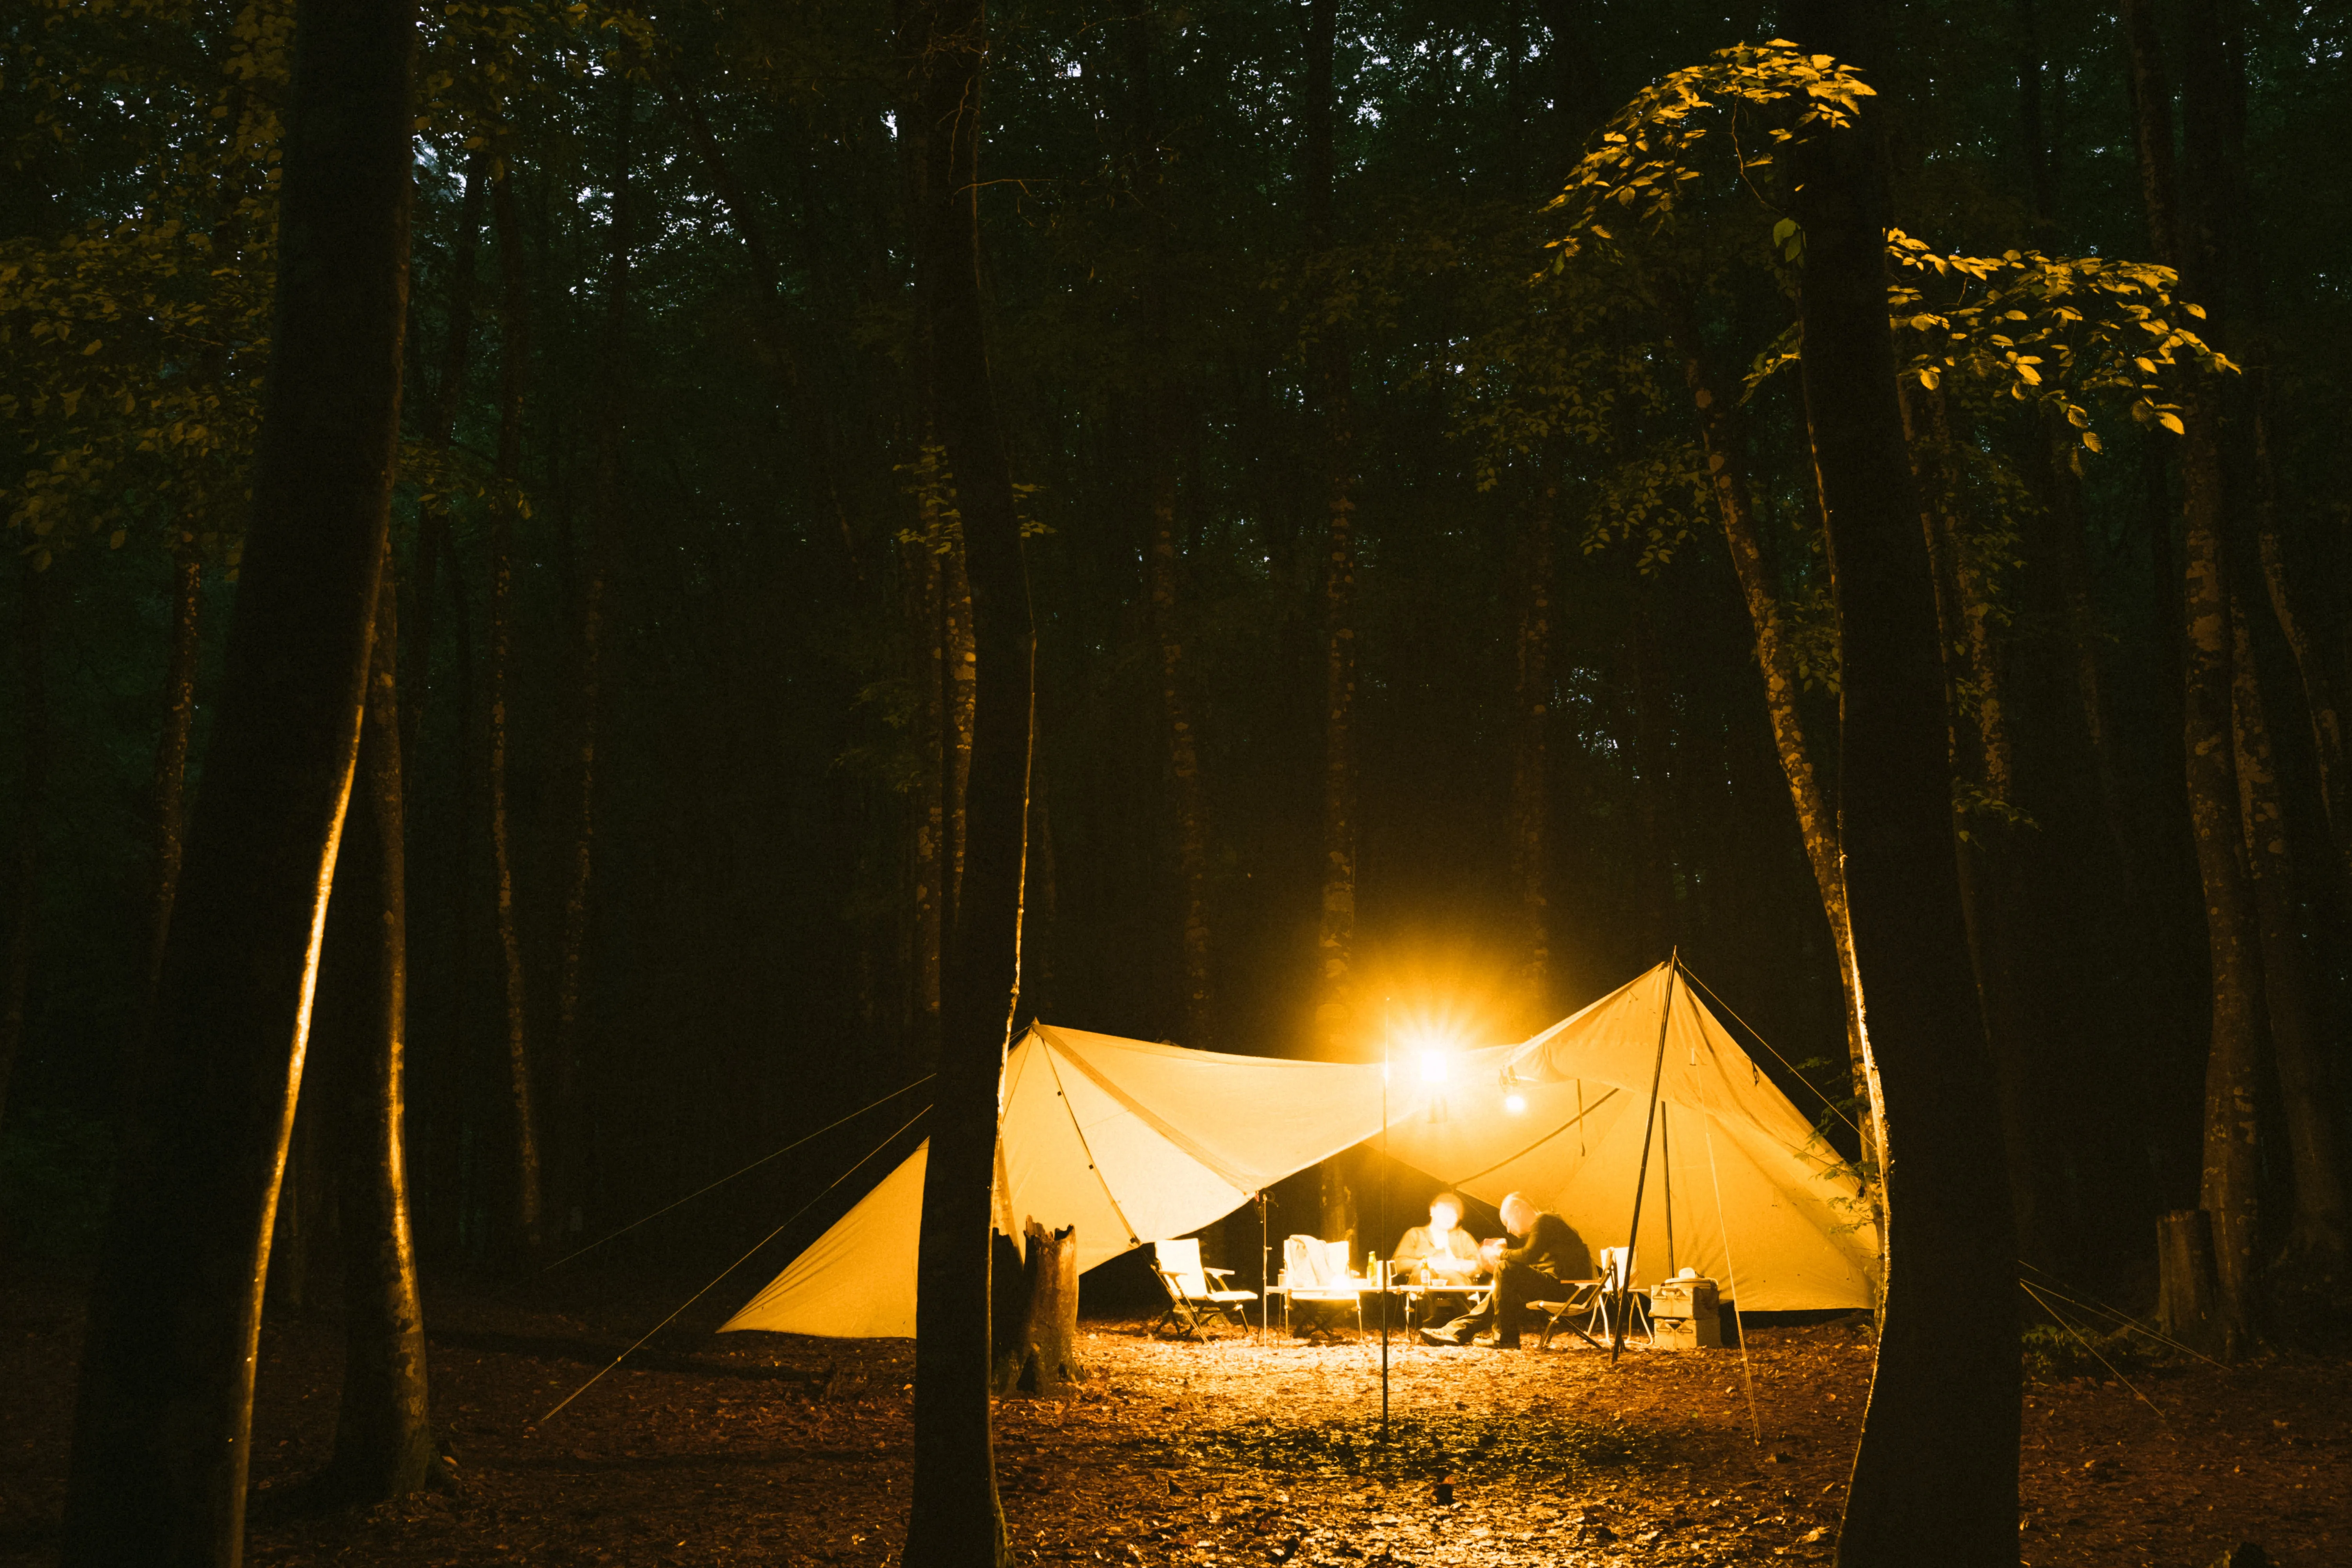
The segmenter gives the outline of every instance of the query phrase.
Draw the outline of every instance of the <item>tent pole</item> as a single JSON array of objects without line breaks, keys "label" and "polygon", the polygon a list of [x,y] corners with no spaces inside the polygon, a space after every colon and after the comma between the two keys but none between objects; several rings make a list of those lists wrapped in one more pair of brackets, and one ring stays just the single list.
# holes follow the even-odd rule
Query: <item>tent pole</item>
[{"label": "tent pole", "polygon": [[1383,1047],[1381,1159],[1376,1202],[1376,1238],[1375,1252],[1381,1331],[1381,1441],[1384,1446],[1389,1440],[1390,1415],[1390,1322],[1391,1300],[1387,1287],[1387,1261],[1379,1255],[1376,1242],[1386,1238],[1386,1203],[1389,1177],[1389,1078],[1392,1055],[1392,1007],[1391,999],[1383,997]]},{"label": "tent pole", "polygon": [[1675,979],[1678,969],[1678,947],[1670,952],[1664,994],[1650,1101],[1628,1241],[1617,1290],[1611,1352],[1613,1365],[1622,1352],[1625,1329],[1626,1306],[1630,1294],[1651,1142],[1657,1125],[1657,1112]]},{"label": "tent pole", "polygon": [[1270,1264],[1269,1200],[1266,1191],[1261,1189],[1255,1195],[1261,1227],[1261,1344],[1270,1341],[1270,1317],[1272,1279]]}]

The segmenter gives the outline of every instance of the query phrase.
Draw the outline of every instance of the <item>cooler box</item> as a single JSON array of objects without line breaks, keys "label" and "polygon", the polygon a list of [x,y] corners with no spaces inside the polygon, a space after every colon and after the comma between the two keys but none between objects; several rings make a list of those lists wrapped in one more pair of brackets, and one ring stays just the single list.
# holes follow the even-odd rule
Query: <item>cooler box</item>
[{"label": "cooler box", "polygon": [[1673,1350],[1722,1348],[1717,1286],[1712,1279],[1688,1275],[1664,1282],[1650,1290],[1650,1315],[1655,1348]]}]

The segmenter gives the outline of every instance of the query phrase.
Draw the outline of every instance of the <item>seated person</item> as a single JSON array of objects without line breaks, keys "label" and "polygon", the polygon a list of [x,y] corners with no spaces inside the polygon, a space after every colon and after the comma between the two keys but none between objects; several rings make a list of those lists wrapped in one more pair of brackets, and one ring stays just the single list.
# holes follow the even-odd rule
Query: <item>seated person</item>
[{"label": "seated person", "polygon": [[[1393,1279],[1401,1282],[1428,1285],[1468,1285],[1483,1272],[1478,1243],[1460,1226],[1465,1205],[1459,1194],[1443,1190],[1429,1200],[1429,1224],[1407,1230],[1391,1259]],[[1443,1311],[1450,1317],[1458,1302],[1456,1297],[1433,1295],[1414,1300],[1412,1324],[1425,1321],[1421,1315],[1440,1301],[1445,1302]]]},{"label": "seated person", "polygon": [[1521,1193],[1512,1193],[1503,1200],[1500,1213],[1510,1238],[1498,1245],[1490,1242],[1496,1286],[1479,1307],[1436,1330],[1422,1330],[1422,1339],[1432,1344],[1468,1344],[1491,1322],[1495,1337],[1476,1342],[1506,1349],[1517,1349],[1528,1300],[1557,1300],[1570,1293],[1565,1280],[1586,1277],[1591,1265],[1583,1243],[1559,1215],[1539,1209]]},{"label": "seated person", "polygon": [[1429,1224],[1410,1228],[1401,1240],[1392,1258],[1395,1278],[1403,1281],[1424,1284],[1468,1284],[1480,1270],[1478,1242],[1461,1228],[1465,1202],[1456,1193],[1443,1190],[1429,1200]]}]

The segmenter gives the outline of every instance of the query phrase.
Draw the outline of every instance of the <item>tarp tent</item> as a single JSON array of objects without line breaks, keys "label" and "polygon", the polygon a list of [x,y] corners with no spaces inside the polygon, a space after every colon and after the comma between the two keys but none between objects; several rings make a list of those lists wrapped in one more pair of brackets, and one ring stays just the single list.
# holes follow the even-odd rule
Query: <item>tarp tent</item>
[{"label": "tarp tent", "polygon": [[[1382,1065],[1301,1062],[1195,1051],[1036,1024],[1008,1055],[1001,1092],[995,1224],[1011,1235],[1029,1220],[1076,1227],[1081,1269],[1094,1267],[1146,1242],[1185,1235],[1230,1213],[1276,1181],[1377,1135],[1382,1129]],[[1643,1278],[1667,1273],[1666,1207],[1673,1204],[1673,1260],[1724,1279],[1750,1310],[1868,1305],[1874,1244],[1848,1179],[1798,1112],[1677,979],[1667,1025],[1662,1149],[1654,1148],[1639,1255]],[[1594,1247],[1621,1244],[1631,1207],[1670,967],[1663,965],[1524,1044],[1456,1054],[1442,1084],[1400,1071],[1387,1099],[1391,1153],[1489,1202],[1516,1187],[1564,1215]],[[841,1337],[911,1335],[924,1151],[919,1150],[723,1326]]]}]

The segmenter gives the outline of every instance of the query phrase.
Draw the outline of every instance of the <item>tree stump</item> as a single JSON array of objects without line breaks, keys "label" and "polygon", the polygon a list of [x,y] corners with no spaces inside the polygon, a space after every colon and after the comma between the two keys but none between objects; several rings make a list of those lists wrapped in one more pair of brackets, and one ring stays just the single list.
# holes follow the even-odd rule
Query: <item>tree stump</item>
[{"label": "tree stump", "polygon": [[1033,1219],[1025,1227],[1025,1255],[1017,1261],[1010,1238],[997,1237],[998,1285],[992,1293],[993,1381],[998,1393],[1052,1394],[1086,1376],[1076,1352],[1078,1272],[1074,1226],[1050,1232]]},{"label": "tree stump", "polygon": [[2168,1213],[2158,1221],[2159,1290],[2157,1314],[2159,1331],[2187,1347],[2212,1356],[2222,1351],[2219,1305],[2219,1282],[2210,1216],[2206,1211],[2200,1209]]}]

